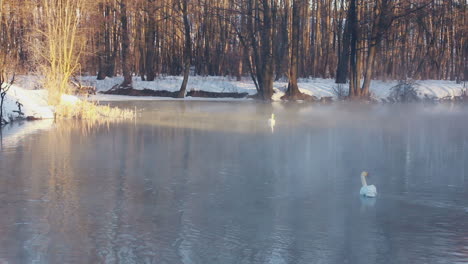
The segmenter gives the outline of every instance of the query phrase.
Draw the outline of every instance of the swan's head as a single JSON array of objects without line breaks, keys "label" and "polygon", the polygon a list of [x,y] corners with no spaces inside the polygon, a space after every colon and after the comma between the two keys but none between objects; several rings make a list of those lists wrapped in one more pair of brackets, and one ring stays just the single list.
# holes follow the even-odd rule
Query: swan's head
[{"label": "swan's head", "polygon": [[361,174],[362,177],[368,177],[369,175],[370,174],[366,171],[363,171]]}]

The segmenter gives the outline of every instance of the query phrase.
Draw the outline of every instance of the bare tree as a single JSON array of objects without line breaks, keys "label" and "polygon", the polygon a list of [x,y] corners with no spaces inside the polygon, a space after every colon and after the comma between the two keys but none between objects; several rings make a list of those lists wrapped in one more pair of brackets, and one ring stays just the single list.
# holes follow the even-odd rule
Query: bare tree
[{"label": "bare tree", "polygon": [[80,13],[84,11],[86,4],[86,0],[40,0],[43,18],[37,25],[37,31],[40,37],[36,41],[35,46],[35,54],[40,69],[40,73],[44,76],[43,85],[49,92],[49,103],[56,105],[60,103],[61,95],[69,91],[69,87],[70,77],[80,68],[80,57],[85,43],[84,39],[84,35],[80,28],[83,17]]}]

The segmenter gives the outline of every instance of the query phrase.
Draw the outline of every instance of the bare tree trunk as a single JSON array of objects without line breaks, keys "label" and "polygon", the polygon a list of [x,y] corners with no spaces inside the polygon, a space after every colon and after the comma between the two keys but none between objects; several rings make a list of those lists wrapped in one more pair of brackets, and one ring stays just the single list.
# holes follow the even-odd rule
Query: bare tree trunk
[{"label": "bare tree trunk", "polygon": [[465,69],[463,71],[463,77],[461,77],[461,80],[466,81],[468,81],[468,44],[466,39],[465,39],[463,40],[462,41],[462,47],[464,47],[462,53],[463,55],[460,61],[461,66],[460,67],[460,71],[462,71],[461,69]]},{"label": "bare tree trunk", "polygon": [[286,98],[295,100],[296,99],[301,99],[301,93],[299,89],[297,80],[298,76],[298,64],[299,46],[301,26],[301,18],[300,14],[303,7],[302,0],[293,0],[293,5],[292,24],[291,47],[291,55],[290,59],[291,63],[290,67],[288,88],[286,92]]},{"label": "bare tree trunk", "polygon": [[263,28],[261,34],[261,38],[262,42],[261,45],[263,65],[261,71],[262,83],[261,87],[262,93],[261,95],[263,99],[269,101],[273,94],[273,86],[274,76],[272,41],[273,43],[273,34],[272,11],[272,7],[269,0],[262,0],[263,6]]},{"label": "bare tree trunk", "polygon": [[155,16],[156,15],[152,14],[153,8],[153,0],[148,0],[147,3],[148,21],[146,26],[145,37],[146,58],[145,62],[146,62],[145,66],[146,80],[149,81],[154,81],[155,77],[155,70],[154,66],[155,62],[155,49],[156,49],[155,45],[156,37],[155,20]]},{"label": "bare tree trunk", "polygon": [[128,26],[127,9],[126,4],[126,0],[120,0],[121,23],[122,31],[122,51],[121,55],[122,63],[122,71],[124,80],[120,86],[120,88],[127,88],[132,86],[132,76],[129,64],[129,53],[130,43]]},{"label": "bare tree trunk", "polygon": [[376,43],[370,43],[367,59],[366,65],[366,69],[364,73],[364,80],[362,89],[361,96],[366,97],[370,96],[369,92],[372,75],[373,67],[376,53],[377,45]]},{"label": "bare tree trunk", "polygon": [[191,34],[190,23],[188,17],[188,1],[190,0],[181,0],[181,5],[184,27],[184,38],[185,42],[184,53],[184,72],[183,81],[180,89],[178,95],[179,98],[183,98],[185,97],[188,81],[190,71],[191,59]]},{"label": "bare tree trunk", "polygon": [[115,26],[112,25],[111,22],[114,15],[111,11],[111,3],[102,3],[99,5],[100,13],[104,15],[102,16],[103,22],[101,25],[102,28],[100,34],[103,36],[98,36],[99,39],[103,37],[103,41],[98,41],[99,45],[103,47],[98,47],[98,60],[99,66],[97,79],[100,80],[104,79],[107,77],[113,77],[115,69],[115,59],[116,47],[113,51],[111,43],[113,41],[118,44],[117,38],[111,39],[112,34],[117,34]]},{"label": "bare tree trunk", "polygon": [[369,92],[375,58],[376,54],[377,46],[381,41],[385,31],[389,29],[391,25],[393,20],[393,16],[391,2],[392,0],[380,0],[376,1],[374,9],[374,16],[372,28],[371,33],[371,37],[368,43],[368,53],[365,72],[364,73],[364,80],[362,88],[362,92],[361,96],[365,97],[369,97]]},{"label": "bare tree trunk", "polygon": [[381,34],[380,30],[380,21],[383,10],[379,6],[387,0],[377,0],[374,5],[374,15],[370,38],[368,42],[368,52],[365,67],[364,75],[364,79],[361,96],[364,97],[369,97],[369,89],[372,76],[373,67],[374,63],[374,59],[376,54],[377,45],[379,41],[379,35]]},{"label": "bare tree trunk", "polygon": [[[117,60],[119,49],[119,40],[120,30],[117,22],[113,24],[112,37],[112,48],[111,46],[110,35],[109,37],[109,41],[108,43],[109,45],[105,47],[109,50],[109,56],[106,58],[108,59],[107,70],[108,70],[107,75],[109,77],[114,77],[116,74],[116,68]],[[114,11],[114,16],[116,21],[117,20],[118,21],[117,17],[117,13],[118,12]]]},{"label": "bare tree trunk", "polygon": [[238,64],[237,71],[237,81],[241,81],[242,80],[243,68],[243,60],[244,56],[243,53],[244,49],[240,43],[239,44],[238,49],[239,55],[237,59]]},{"label": "bare tree trunk", "polygon": [[290,37],[290,4],[289,0],[284,0],[283,5],[283,12],[281,21],[280,26],[279,32],[279,36],[275,41],[279,42],[276,46],[275,50],[276,58],[276,75],[275,80],[279,80],[281,78],[286,74],[287,75],[289,65],[290,47],[289,39]]},{"label": "bare tree trunk", "polygon": [[350,4],[348,12],[349,12],[348,19],[349,17],[350,37],[351,41],[350,42],[350,66],[351,70],[350,74],[349,97],[351,98],[359,96],[360,76],[358,46],[359,40],[360,42],[359,35],[359,27],[357,15],[357,11],[356,0],[350,0]]},{"label": "bare tree trunk", "polygon": [[106,78],[105,55],[106,57],[105,48],[103,52],[102,50],[102,46],[100,45],[102,40],[100,35],[104,35],[104,44],[103,46],[105,47],[106,41],[107,32],[106,23],[106,7],[104,7],[104,3],[100,3],[98,8],[99,8],[100,13],[104,13],[104,21],[101,26],[103,31],[97,33],[97,45],[98,53],[97,51],[98,61],[98,71],[97,78],[98,80],[102,80]]},{"label": "bare tree trunk", "polygon": [[[341,49],[342,50],[338,49],[340,53],[338,59],[338,64],[336,74],[336,78],[335,82],[343,84],[346,83],[348,76],[349,61],[350,43],[350,23],[349,18],[350,20],[349,14],[345,22],[345,27],[344,32],[342,38],[342,42],[340,42]],[[343,6],[345,1],[341,1],[341,6]],[[343,29],[339,28],[339,32],[343,31],[341,30]]]}]

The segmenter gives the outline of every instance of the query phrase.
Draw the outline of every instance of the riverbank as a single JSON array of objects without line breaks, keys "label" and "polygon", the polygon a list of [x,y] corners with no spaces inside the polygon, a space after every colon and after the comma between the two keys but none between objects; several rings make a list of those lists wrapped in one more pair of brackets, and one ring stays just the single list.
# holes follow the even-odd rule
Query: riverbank
[{"label": "riverbank", "polygon": [[[187,91],[203,91],[213,93],[229,93],[246,94],[250,96],[255,95],[257,91],[251,79],[246,77],[239,81],[234,78],[207,76],[209,77],[195,76],[190,76],[188,84]],[[445,98],[450,98],[461,96],[464,88],[464,84],[458,84],[454,81],[436,80],[415,81],[418,97],[421,99],[429,99],[439,100]],[[337,90],[340,89],[333,79],[318,79],[308,78],[306,79],[300,79],[298,84],[302,93],[316,97],[318,100],[324,98],[330,98],[337,99]],[[158,77],[156,80],[151,82],[143,81],[138,77],[134,77],[133,82],[133,89],[143,91],[152,91],[159,92],[166,91],[170,93],[178,91],[183,77],[175,76]],[[97,92],[100,93],[108,91],[123,81],[122,77],[107,78],[104,80],[97,80],[95,76],[86,76],[81,78],[83,84],[96,87]],[[372,97],[378,101],[385,101],[391,94],[391,89],[398,84],[398,81],[384,81],[374,80],[371,84],[371,91]],[[97,94],[97,95],[89,97],[93,100],[107,101],[122,100],[139,100],[146,96],[133,96]],[[272,99],[274,101],[280,101],[286,91],[288,83],[286,79],[274,82],[274,87],[275,93]],[[158,100],[169,100],[174,99],[169,97],[149,97]],[[346,92],[348,88],[346,83],[340,87]],[[212,98],[219,100],[228,99],[239,100],[232,98]],[[192,100],[198,97],[188,97],[184,100]],[[241,98],[242,101],[247,98]],[[148,98],[145,100],[152,100]]]},{"label": "riverbank", "polygon": [[48,98],[48,91],[43,89],[38,89],[38,78],[31,76],[19,76],[10,88],[7,93],[3,103],[3,124],[11,123],[15,121],[28,120],[38,120],[60,118],[69,119],[69,118],[90,120],[105,119],[126,119],[134,117],[134,110],[120,109],[98,104],[83,97],[65,94],[61,96],[60,104],[56,106],[49,105]]},{"label": "riverbank", "polygon": [[54,118],[54,114],[53,107],[49,106],[47,102],[47,91],[43,90],[35,90],[22,87],[18,85],[14,84],[8,91],[3,104],[3,115],[4,119],[8,122],[18,119],[50,119]]},{"label": "riverbank", "polygon": [[[190,77],[188,85],[188,91],[203,91],[209,94],[245,94],[244,98],[223,98],[189,97],[182,99],[160,96],[130,96],[101,94],[122,82],[122,77],[108,78],[104,80],[97,80],[95,76],[85,76],[80,78],[83,85],[94,86],[99,94],[88,96],[90,101],[120,101],[143,100],[176,100],[227,101],[246,100],[256,93],[255,86],[249,78],[244,78],[238,82],[235,78],[223,77],[210,77],[194,76]],[[9,91],[4,102],[4,116],[7,121],[19,118],[24,119],[53,119],[55,109],[47,104],[47,91],[37,88],[37,78],[33,76],[18,76],[16,82]],[[453,81],[426,80],[415,82],[418,98],[423,99],[429,99],[437,101],[459,98],[466,89],[463,84],[458,84]],[[338,85],[331,79],[309,79],[299,79],[299,87],[302,92],[319,100],[329,98],[336,101]],[[159,78],[151,82],[141,81],[139,77],[134,77],[133,88],[138,91],[151,91],[149,95],[164,94],[164,90],[170,94],[178,91],[183,77],[173,76]],[[371,85],[371,92],[374,99],[383,103],[391,95],[392,87],[398,84],[398,81],[373,81]],[[274,83],[274,90],[273,101],[280,101],[287,88],[287,81],[281,80]],[[62,100],[70,102],[78,102],[78,97],[66,95]],[[21,103],[22,116],[18,113],[19,109],[17,102]],[[347,90],[347,85],[342,85],[342,89]]]}]

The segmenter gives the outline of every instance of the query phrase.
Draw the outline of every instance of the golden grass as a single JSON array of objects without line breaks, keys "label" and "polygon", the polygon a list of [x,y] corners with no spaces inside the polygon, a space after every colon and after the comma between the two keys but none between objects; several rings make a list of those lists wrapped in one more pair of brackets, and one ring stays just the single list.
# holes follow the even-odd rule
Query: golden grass
[{"label": "golden grass", "polygon": [[[58,74],[46,73],[42,79],[42,85],[48,92],[48,101],[49,105],[51,105],[55,106],[59,105],[61,101],[61,97],[63,94],[67,94],[70,92],[70,88],[66,79],[62,77],[61,76],[60,78],[61,74]],[[46,70],[44,66],[42,71],[47,72],[47,68]]]},{"label": "golden grass", "polygon": [[74,103],[67,103],[67,102],[59,104],[55,109],[56,118],[75,119],[97,121],[103,120],[104,119],[108,120],[123,119],[131,119],[135,117],[135,111],[126,109],[121,109],[104,105],[99,105],[98,103],[81,100]]}]

